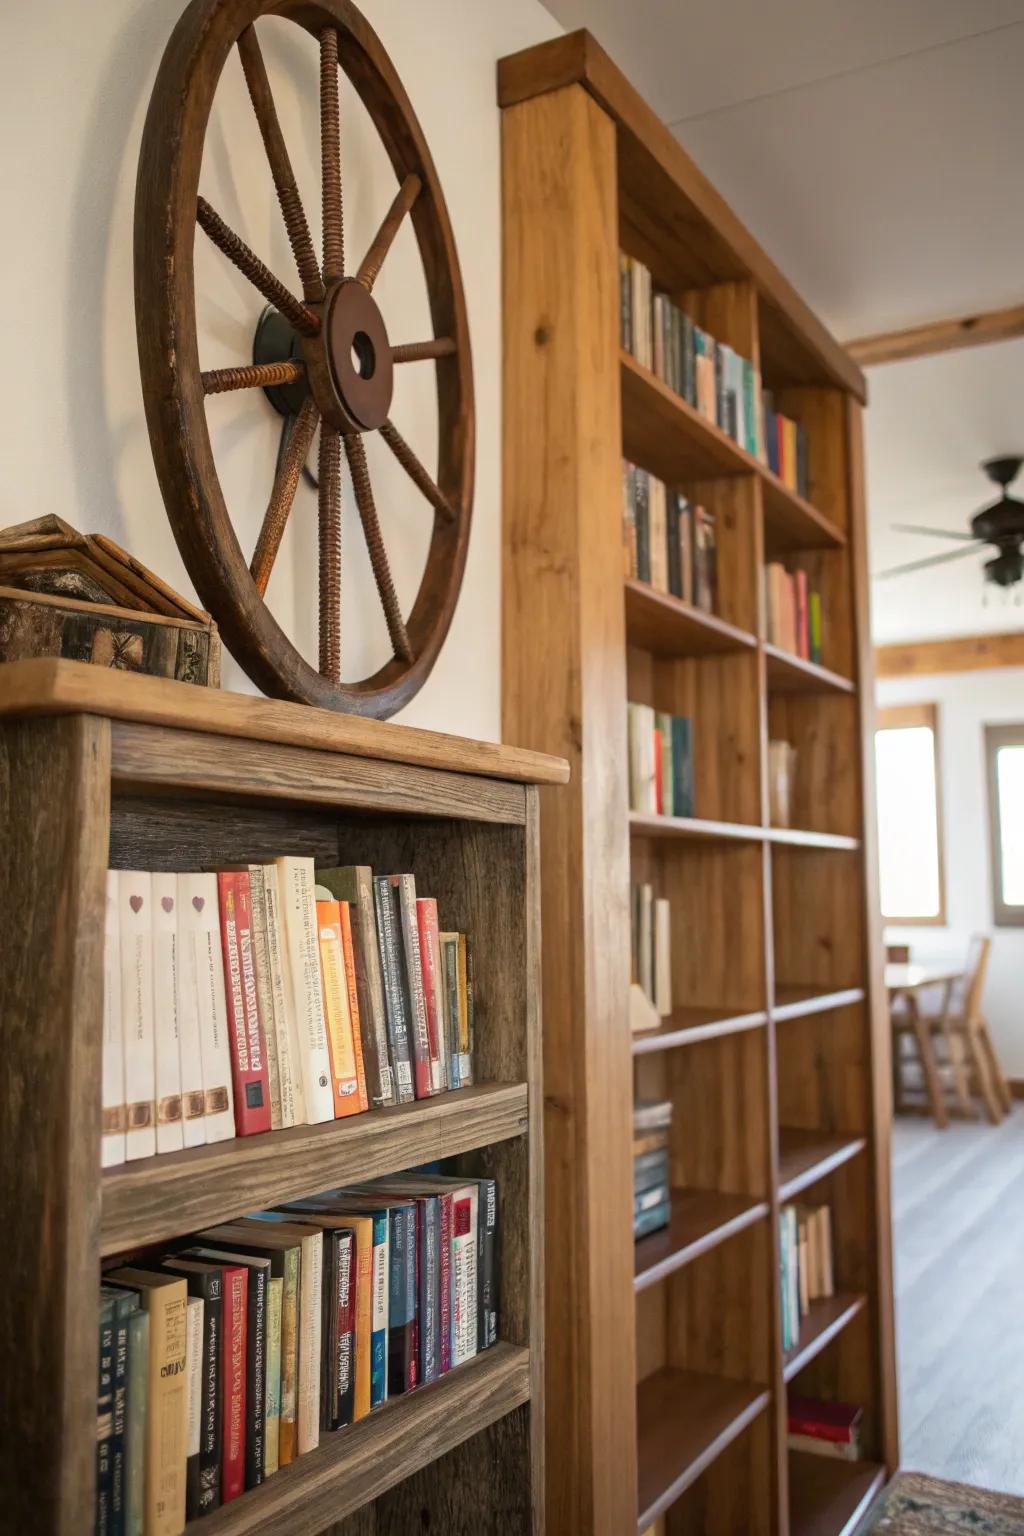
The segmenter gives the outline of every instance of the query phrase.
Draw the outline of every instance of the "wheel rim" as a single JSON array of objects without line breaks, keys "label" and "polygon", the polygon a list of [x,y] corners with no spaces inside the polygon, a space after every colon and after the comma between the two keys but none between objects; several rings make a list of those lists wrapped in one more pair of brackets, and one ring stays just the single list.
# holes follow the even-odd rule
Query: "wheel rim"
[{"label": "wheel rim", "polygon": [[[378,717],[388,716],[414,696],[429,674],[449,629],[464,571],[472,506],[474,438],[471,356],[460,270],[442,191],[425,139],[395,70],[368,23],[348,0],[193,0],[178,22],[158,71],[144,131],[136,197],[135,250],[136,315],[144,399],[158,478],[178,546],[201,599],[220,624],[225,644],[253,680],[270,695]],[[256,368],[200,370],[195,300],[194,242],[209,236],[298,332],[310,393],[281,461],[251,569],[234,530],[214,463],[205,396],[266,381]],[[302,296],[273,277],[198,193],[205,130],[224,63],[238,45],[301,281]],[[322,268],[315,254],[281,137],[253,23],[265,15],[285,16],[320,41],[324,239]],[[262,600],[306,455],[320,416],[320,527],[321,671],[308,664]],[[329,129],[337,120],[337,94],[330,91],[346,79],[363,102],[399,180],[395,200],[356,273],[343,274],[340,176],[332,186],[339,148]],[[372,676],[356,682],[340,682],[340,491],[342,458],[347,461],[394,653]],[[417,596],[406,619],[398,610],[369,481],[362,431],[376,428],[433,512],[433,529]],[[371,289],[403,218],[410,217],[426,279],[434,339],[391,347]],[[434,481],[387,416],[391,366],[434,359],[438,416],[438,466]],[[359,333],[374,353],[376,384],[351,366],[347,344]],[[295,382],[295,362],[274,383]]]}]

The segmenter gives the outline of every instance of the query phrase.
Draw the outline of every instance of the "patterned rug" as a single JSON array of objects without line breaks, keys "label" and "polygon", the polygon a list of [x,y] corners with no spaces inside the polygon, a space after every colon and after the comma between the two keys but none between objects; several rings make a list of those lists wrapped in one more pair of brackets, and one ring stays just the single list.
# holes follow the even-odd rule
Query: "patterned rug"
[{"label": "patterned rug", "polygon": [[1024,1500],[1010,1495],[997,1493],[914,1473],[898,1473],[858,1530],[857,1536],[944,1536],[1024,1536]]}]

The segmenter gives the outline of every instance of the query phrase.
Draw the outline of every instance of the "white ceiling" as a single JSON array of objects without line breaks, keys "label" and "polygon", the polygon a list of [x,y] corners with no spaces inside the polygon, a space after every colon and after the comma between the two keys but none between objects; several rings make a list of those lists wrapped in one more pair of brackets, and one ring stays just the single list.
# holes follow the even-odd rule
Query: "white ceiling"
[{"label": "white ceiling", "polygon": [[[545,0],[565,28],[588,27],[657,110],[809,303],[841,339],[1024,302],[1024,211],[1020,167],[1024,136],[1020,83],[1024,75],[1024,0],[677,0]],[[867,427],[868,479],[873,570],[946,547],[886,531],[895,518],[955,527],[987,499],[988,484],[976,469],[980,458],[1024,450],[1023,342],[872,369]],[[1024,627],[1024,611],[984,597],[977,556],[930,574],[874,584],[875,630],[880,640]]]}]

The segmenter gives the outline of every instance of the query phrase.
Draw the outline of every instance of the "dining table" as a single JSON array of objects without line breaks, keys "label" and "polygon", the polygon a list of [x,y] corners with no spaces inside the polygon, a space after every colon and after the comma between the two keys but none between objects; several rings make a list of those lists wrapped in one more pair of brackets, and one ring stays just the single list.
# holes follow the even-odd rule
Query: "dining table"
[{"label": "dining table", "polygon": [[948,989],[963,976],[963,966],[954,964],[926,964],[907,962],[886,962],[885,981],[891,1011],[900,1000],[905,1006],[908,1020],[914,1035],[921,1063],[926,1093],[937,1127],[945,1129],[949,1122],[949,1114],[939,1074],[929,1023],[921,1014],[918,999],[921,992],[927,989],[942,986]]}]

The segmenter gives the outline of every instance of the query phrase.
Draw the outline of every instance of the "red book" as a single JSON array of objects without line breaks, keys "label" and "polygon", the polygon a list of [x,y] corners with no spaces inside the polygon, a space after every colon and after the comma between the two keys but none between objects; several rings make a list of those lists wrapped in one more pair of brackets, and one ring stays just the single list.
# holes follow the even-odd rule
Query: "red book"
[{"label": "red book", "polygon": [[271,1110],[266,1051],[254,965],[250,879],[246,871],[225,871],[218,874],[219,905],[234,1098],[236,1132],[240,1136],[271,1130]]},{"label": "red book", "polygon": [[440,1214],[439,1231],[440,1324],[439,1375],[450,1371],[452,1362],[451,1241],[453,1233],[453,1196],[449,1193],[440,1193],[438,1197]]},{"label": "red book", "polygon": [[223,1266],[223,1299],[221,1359],[222,1433],[222,1503],[228,1502],[241,1494],[245,1487],[246,1348],[247,1336],[247,1292],[248,1272],[244,1267]]},{"label": "red book", "polygon": [[436,900],[432,898],[417,898],[417,919],[419,931],[421,964],[426,1010],[431,1074],[434,1091],[444,1090],[447,1086],[442,1043],[444,1036],[444,994],[439,935],[439,925]]},{"label": "red book", "polygon": [[848,1443],[852,1440],[862,1416],[862,1407],[839,1402],[828,1402],[791,1394],[788,1397],[788,1429],[791,1434],[799,1434],[836,1443]]}]

